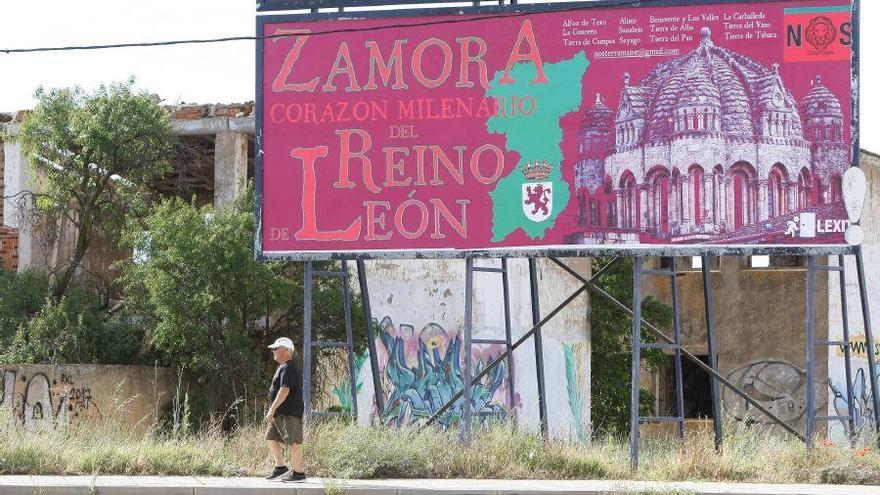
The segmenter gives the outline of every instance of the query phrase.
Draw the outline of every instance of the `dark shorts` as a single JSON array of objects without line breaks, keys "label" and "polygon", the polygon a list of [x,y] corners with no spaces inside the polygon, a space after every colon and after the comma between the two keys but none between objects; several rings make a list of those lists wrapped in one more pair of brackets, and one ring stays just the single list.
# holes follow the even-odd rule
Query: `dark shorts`
[{"label": "dark shorts", "polygon": [[269,425],[266,432],[265,439],[282,443],[289,445],[294,444],[303,444],[303,436],[302,419],[298,417],[292,416],[279,415],[274,418],[274,423]]}]

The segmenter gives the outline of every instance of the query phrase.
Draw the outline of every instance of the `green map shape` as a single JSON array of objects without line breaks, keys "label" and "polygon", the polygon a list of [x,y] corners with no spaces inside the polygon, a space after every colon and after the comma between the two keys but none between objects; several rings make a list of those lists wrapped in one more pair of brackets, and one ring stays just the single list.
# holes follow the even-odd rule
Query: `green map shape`
[{"label": "green map shape", "polygon": [[[543,238],[547,229],[553,226],[559,214],[567,206],[570,196],[570,187],[562,178],[561,166],[562,160],[561,144],[563,135],[560,119],[567,114],[578,109],[582,101],[581,81],[590,63],[583,50],[567,60],[542,65],[549,84],[530,84],[537,76],[534,62],[520,62],[511,69],[511,76],[516,83],[501,85],[500,80],[504,74],[503,70],[496,73],[486,96],[501,98],[533,96],[536,109],[531,115],[500,115],[489,118],[487,122],[487,132],[506,135],[507,149],[520,153],[520,160],[512,172],[500,180],[490,194],[493,204],[492,242],[499,242],[521,227],[531,239]],[[553,167],[550,177],[540,182],[553,182],[553,208],[548,218],[540,222],[533,222],[526,217],[522,208],[522,185],[526,180],[521,170],[522,165],[534,160],[548,161]]]}]

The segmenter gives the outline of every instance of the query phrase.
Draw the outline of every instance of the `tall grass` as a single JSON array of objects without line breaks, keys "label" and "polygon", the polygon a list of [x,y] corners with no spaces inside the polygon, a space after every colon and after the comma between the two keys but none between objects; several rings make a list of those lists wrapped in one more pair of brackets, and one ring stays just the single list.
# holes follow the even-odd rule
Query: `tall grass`
[{"label": "tall grass", "polygon": [[[632,473],[629,468],[628,443],[614,437],[582,443],[543,442],[540,437],[501,425],[476,433],[469,446],[460,444],[456,433],[428,429],[369,427],[333,422],[313,425],[308,431],[304,453],[310,474],[331,478],[415,478],[624,479],[687,481],[737,481],[785,483],[880,484],[880,455],[875,449],[857,450],[819,444],[809,455],[801,443],[742,426],[727,427],[723,452],[715,453],[710,432],[694,433],[681,445],[674,439],[660,438],[643,441],[640,471]],[[272,464],[263,439],[263,427],[256,425],[225,434],[217,426],[186,434],[138,430],[109,421],[51,429],[29,429],[15,423],[0,427],[0,474],[86,474],[247,476],[262,475]]]}]

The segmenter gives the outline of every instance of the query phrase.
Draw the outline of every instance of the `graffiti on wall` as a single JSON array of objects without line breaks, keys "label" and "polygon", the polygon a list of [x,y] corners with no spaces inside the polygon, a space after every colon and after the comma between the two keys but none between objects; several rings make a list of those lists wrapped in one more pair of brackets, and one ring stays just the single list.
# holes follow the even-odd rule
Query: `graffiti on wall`
[{"label": "graffiti on wall", "polygon": [[[344,378],[341,383],[333,387],[332,392],[339,402],[340,410],[344,412],[352,412],[354,408],[352,399],[350,379]],[[369,351],[367,350],[359,355],[356,354],[354,357],[356,384],[356,389],[355,394],[360,394],[363,387],[363,383],[361,379],[361,372],[366,362],[369,358]]]},{"label": "graffiti on wall", "polygon": [[[853,432],[849,428],[849,420],[839,420],[848,435],[857,436],[867,428],[873,428],[873,417],[874,413],[870,388],[867,384],[865,368],[859,368],[856,373],[853,383]],[[834,406],[837,416],[844,417],[849,416],[849,404],[845,382],[835,384],[832,379],[829,384]]]},{"label": "graffiti on wall", "polygon": [[13,369],[3,370],[0,392],[0,409],[10,422],[18,422],[27,426],[63,426],[74,420],[86,418],[100,418],[101,414],[89,385],[79,382],[71,374],[61,373],[56,375],[39,372],[28,373]]},{"label": "graffiti on wall", "polygon": [[[779,360],[762,360],[746,364],[732,371],[727,377],[732,383],[781,419],[789,423],[797,423],[804,417],[806,392],[806,372],[793,364]],[[752,423],[769,423],[773,421],[754,409],[749,403],[725,387],[723,394],[724,407],[735,419]],[[826,399],[820,399],[822,387],[817,387],[815,407],[817,411],[823,409],[827,403]]]},{"label": "graffiti on wall", "polygon": [[[456,331],[448,331],[436,323],[428,323],[417,333],[414,326],[406,324],[395,325],[391,318],[386,316],[379,324],[380,329],[377,348],[385,398],[385,409],[382,415],[388,425],[400,426],[422,422],[431,417],[462,388],[462,336]],[[471,387],[470,401],[476,418],[481,422],[506,419],[515,407],[505,403],[508,396],[506,375],[507,362],[503,362],[490,371],[483,381]],[[474,345],[472,350],[473,376],[485,370],[485,366],[505,350],[502,345]],[[461,416],[464,402],[461,398],[438,419],[437,423],[447,427],[456,424]]]},{"label": "graffiti on wall", "polygon": [[583,414],[584,408],[584,400],[581,390],[581,374],[578,369],[578,360],[576,354],[576,348],[577,344],[563,344],[563,348],[565,359],[565,366],[568,402],[577,440],[586,440],[589,436]]}]

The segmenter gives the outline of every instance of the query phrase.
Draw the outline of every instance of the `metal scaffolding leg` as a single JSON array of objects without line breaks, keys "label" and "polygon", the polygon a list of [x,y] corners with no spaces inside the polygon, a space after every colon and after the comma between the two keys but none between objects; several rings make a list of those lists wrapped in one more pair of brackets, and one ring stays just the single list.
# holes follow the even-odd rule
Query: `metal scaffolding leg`
[{"label": "metal scaffolding leg", "polygon": [[313,290],[313,265],[312,261],[307,261],[305,265],[304,274],[303,326],[303,386],[304,421],[308,422],[311,418],[312,352],[312,312]]},{"label": "metal scaffolding leg", "polygon": [[[546,440],[548,437],[548,427],[546,397],[546,388],[544,368],[543,343],[541,328],[538,326],[534,335],[534,345],[536,361],[537,386],[538,390],[539,414],[542,435]],[[538,288],[537,259],[533,257],[528,259],[529,269],[530,287],[532,314],[532,321],[533,325],[537,325],[540,320],[540,304]]]},{"label": "metal scaffolding leg", "polygon": [[460,426],[460,437],[462,442],[466,443],[470,441],[470,431],[472,419],[471,397],[472,379],[472,364],[471,360],[472,352],[473,296],[473,259],[467,256],[466,261],[465,292],[465,327],[463,347],[464,347],[463,366],[463,388],[462,411]]},{"label": "metal scaffolding leg", "polygon": [[[511,345],[510,350],[503,353],[486,365],[481,372],[474,377],[470,383],[474,384],[486,376],[492,370],[511,355],[513,351],[535,335],[537,331],[583,293],[587,291],[593,280],[597,280],[600,276],[615,265],[619,261],[618,257],[597,272],[593,274],[589,280],[585,279],[575,272],[557,260],[550,258],[558,264],[581,280],[584,284],[570,295],[554,309],[529,329]],[[458,391],[449,400],[428,419],[420,429],[423,429],[431,425],[451,408],[463,395],[463,391]]]},{"label": "metal scaffolding leg", "polygon": [[384,404],[384,397],[378,361],[378,357],[375,340],[375,334],[372,321],[372,317],[365,263],[363,260],[357,260],[357,267],[361,298],[362,305],[367,333],[368,345],[373,386],[378,419],[382,422],[385,407]]},{"label": "metal scaffolding leg", "polygon": [[847,395],[848,435],[851,447],[855,445],[856,438],[855,423],[855,412],[854,395],[852,377],[852,351],[848,315],[848,307],[846,294],[845,263],[845,256],[841,254],[838,258],[839,269],[839,279],[842,315],[845,368],[846,390]]},{"label": "metal scaffolding leg", "polygon": [[[633,350],[631,404],[631,465],[634,470],[638,468],[639,446],[639,426],[644,423],[666,423],[673,422],[677,423],[679,439],[684,441],[685,425],[685,414],[683,400],[683,389],[681,359],[682,355],[679,306],[677,280],[678,275],[676,270],[675,259],[671,259],[671,267],[667,270],[661,270],[643,269],[643,259],[637,257],[634,264],[633,279],[633,336],[632,346]],[[640,416],[640,361],[642,349],[659,349],[672,351],[675,369],[676,393],[676,406],[677,414],[673,416]],[[672,299],[673,321],[673,343],[644,343],[641,339],[641,278],[643,274],[669,277]]]},{"label": "metal scaffolding leg", "polygon": [[355,353],[354,348],[351,309],[350,278],[347,260],[342,260],[341,265],[343,284],[343,295],[345,326],[346,339],[345,346],[349,371],[349,379],[352,411],[351,412],[353,419],[357,420],[357,412],[358,408],[357,397],[357,380],[355,362]]},{"label": "metal scaffolding leg", "polygon": [[676,262],[674,256],[671,259],[671,269],[670,280],[673,306],[674,348],[674,361],[677,392],[677,402],[679,439],[683,441],[685,432],[685,414],[683,396],[683,382],[681,358],[681,337],[679,297],[677,284],[678,274],[676,270]]},{"label": "metal scaffolding leg", "polygon": [[[682,348],[682,355],[698,367],[712,376],[722,385],[735,394],[740,397],[752,407],[763,414],[786,431],[800,440],[804,440],[803,435],[798,431],[755,399],[751,397],[740,388],[706,364],[696,356]],[[596,273],[589,281],[567,266],[556,258],[549,258],[555,263],[584,284],[584,287],[603,297],[631,317],[635,315],[634,311],[618,300],[593,282],[599,277]],[[642,319],[642,324],[649,330],[666,343],[673,344],[675,341],[650,323]],[[614,263],[609,263],[602,271],[609,267]]]},{"label": "metal scaffolding leg", "polygon": [[[305,266],[303,322],[303,391],[304,413],[306,422],[314,417],[335,416],[349,416],[357,420],[357,399],[353,336],[351,316],[351,297],[349,283],[348,265],[346,260],[341,260],[341,271],[314,271],[313,261],[307,261]],[[316,412],[311,409],[312,397],[312,374],[313,348],[333,348],[346,349],[349,372],[350,388],[352,408],[352,412]],[[340,278],[342,282],[346,341],[314,341],[312,332],[313,298],[314,281],[315,277],[327,277]]]},{"label": "metal scaffolding leg", "polygon": [[815,290],[815,257],[810,255],[807,259],[808,267],[806,289],[807,293],[806,304],[806,344],[807,348],[806,365],[806,425],[805,436],[806,444],[808,449],[812,448],[815,431],[815,386],[814,367],[815,337],[814,314]]},{"label": "metal scaffolding leg", "polygon": [[879,448],[880,446],[880,391],[878,387],[877,367],[873,334],[870,319],[870,308],[868,304],[868,298],[863,256],[863,252],[860,246],[856,251],[856,262],[861,304],[866,342],[866,349],[868,361],[868,373],[870,376],[870,380],[872,392],[872,400],[874,419],[875,435],[877,442]]},{"label": "metal scaffolding leg", "polygon": [[[848,317],[848,313],[845,284],[845,260],[842,254],[839,258],[839,266],[829,266],[817,265],[814,257],[808,257],[807,288],[807,308],[808,312],[807,331],[807,375],[808,379],[807,400],[807,429],[805,437],[807,441],[807,448],[812,448],[816,425],[817,421],[846,421],[848,426],[848,434],[852,445],[854,441],[854,398],[851,373],[851,346]],[[844,347],[844,360],[847,384],[846,389],[847,415],[816,415],[814,402],[815,392],[815,366],[814,353],[816,344],[828,348],[839,346]],[[827,339],[815,340],[813,318],[814,312],[815,275],[816,271],[838,272],[841,286],[841,297],[843,332],[843,340],[838,341]]]},{"label": "metal scaffolding leg", "polygon": [[508,380],[509,404],[510,410],[515,413],[512,416],[514,422],[516,421],[515,406],[516,408],[515,387],[515,375],[512,342],[512,331],[510,307],[509,275],[508,270],[508,262],[507,258],[502,258],[502,281],[504,304],[505,334],[506,344],[506,349],[508,353]]},{"label": "metal scaffolding leg", "polygon": [[[710,366],[714,372],[718,373],[718,365],[717,350],[714,337],[714,304],[712,286],[712,279],[710,263],[711,259],[709,255],[702,255],[702,262],[703,286],[704,296],[705,314],[707,337],[707,344],[709,356]],[[720,392],[717,379],[710,373],[712,400],[712,404],[715,450],[720,452],[723,442],[722,419],[722,414],[720,400]]]},{"label": "metal scaffolding leg", "polygon": [[[508,400],[510,410],[513,411],[515,406],[514,369],[512,350],[512,336],[509,291],[508,268],[507,258],[501,258],[501,268],[490,267],[486,266],[471,266],[471,272],[496,273],[502,275],[502,286],[505,338],[501,339],[488,338],[472,339],[472,344],[479,345],[504,345],[508,356],[507,362]],[[514,413],[513,420],[516,418]]]},{"label": "metal scaffolding leg", "polygon": [[641,329],[641,275],[643,258],[634,258],[633,292],[632,347],[631,384],[631,401],[630,442],[631,466],[634,471],[638,468],[639,444],[639,410],[640,402],[639,398],[640,386],[640,355]]}]

